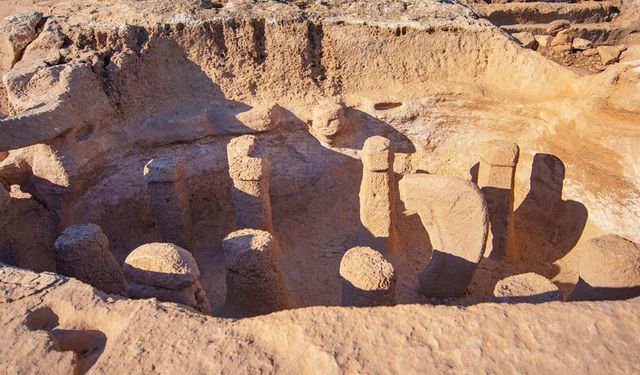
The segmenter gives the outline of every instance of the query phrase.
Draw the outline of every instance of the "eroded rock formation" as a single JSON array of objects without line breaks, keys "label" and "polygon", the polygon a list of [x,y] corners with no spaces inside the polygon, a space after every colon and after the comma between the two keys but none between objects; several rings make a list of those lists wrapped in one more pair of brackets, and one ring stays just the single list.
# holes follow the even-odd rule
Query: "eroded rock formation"
[{"label": "eroded rock formation", "polygon": [[253,229],[243,229],[234,232],[225,237],[223,244],[226,273],[226,287],[225,306],[233,313],[248,316],[258,315],[285,309],[290,306],[289,297],[284,286],[277,259],[278,251],[278,243],[269,232]]},{"label": "eroded rock formation", "polygon": [[127,257],[123,266],[124,274],[129,282],[128,293],[131,298],[156,298],[162,301],[181,303],[204,313],[210,313],[211,311],[208,299],[199,282],[200,274],[196,261],[188,251],[170,243],[152,243],[140,246],[131,252]]},{"label": "eroded rock formation", "polygon": [[433,249],[431,259],[419,276],[420,292],[426,296],[441,297],[460,296],[466,291],[477,265],[484,253],[488,230],[488,211],[483,195],[475,184],[455,177],[420,174],[405,175],[399,182],[400,196],[407,210],[417,213],[428,232]]},{"label": "eroded rock formation", "polygon": [[109,241],[99,226],[92,224],[84,224],[67,227],[56,240],[53,246],[57,272],[63,275],[76,278],[93,286],[107,293],[127,295],[127,284],[119,265],[111,253],[109,247]]},{"label": "eroded rock formation", "polygon": [[355,247],[348,250],[343,257],[340,264],[340,275],[342,279],[342,286],[341,297],[343,306],[355,306],[362,307],[371,306],[394,305],[396,300],[396,295],[395,288],[397,280],[397,276],[393,267],[378,251],[367,247]]}]

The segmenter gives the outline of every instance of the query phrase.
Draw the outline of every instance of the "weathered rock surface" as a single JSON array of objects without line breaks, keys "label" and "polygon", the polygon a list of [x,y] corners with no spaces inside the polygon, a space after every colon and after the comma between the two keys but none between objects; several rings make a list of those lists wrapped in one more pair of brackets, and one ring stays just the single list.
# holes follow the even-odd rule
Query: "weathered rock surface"
[{"label": "weathered rock surface", "polygon": [[476,266],[483,255],[487,239],[489,222],[487,205],[483,196],[478,187],[471,182],[454,177],[423,174],[411,174],[403,177],[399,182],[400,197],[408,211],[417,212],[429,236],[433,249],[431,259],[419,278],[421,293],[427,296],[440,297],[458,296],[464,293],[470,281]]},{"label": "weathered rock surface", "polygon": [[54,254],[57,273],[76,278],[108,293],[126,295],[127,285],[119,265],[109,249],[109,241],[99,226],[92,224],[82,224],[66,228],[54,243]]},{"label": "weathered rock surface", "polygon": [[268,232],[254,229],[242,229],[229,234],[223,241],[224,259],[226,270],[226,288],[225,305],[232,313],[248,316],[259,315],[289,308],[289,298],[285,289],[277,260],[278,244],[274,237]]},{"label": "weathered rock surface", "polygon": [[536,39],[532,33],[528,32],[521,32],[519,33],[514,33],[512,36],[518,40],[522,46],[522,47],[532,49],[536,49],[538,45],[538,43]]},{"label": "weathered rock surface", "polygon": [[180,158],[173,156],[153,159],[145,165],[143,174],[147,187],[152,207],[155,214],[157,224],[161,237],[164,242],[174,243],[190,250],[192,242],[192,228],[189,196],[184,179],[184,163]]},{"label": "weathered rock surface", "polygon": [[606,235],[592,239],[587,242],[582,249],[580,255],[580,267],[579,280],[574,289],[569,296],[569,300],[603,300],[632,298],[640,295],[640,245],[616,235]]},{"label": "weathered rock surface", "polygon": [[[286,311],[246,320],[234,321],[197,315],[175,304],[110,298],[75,280],[48,274],[37,274],[8,267],[0,267],[0,354],[0,366],[9,373],[33,373],[45,370],[51,373],[72,373],[78,364],[76,360],[82,350],[88,350],[80,364],[94,373],[219,373],[291,371],[297,373],[385,372],[391,369],[401,372],[447,372],[469,371],[481,373],[504,372],[524,373],[572,371],[591,374],[637,372],[640,367],[634,359],[640,343],[640,315],[636,313],[639,302],[546,303],[542,305],[483,304],[467,308],[411,305],[359,309],[335,307],[317,307]],[[57,329],[69,330],[82,338],[81,345],[60,348],[51,332]]]},{"label": "weathered rock surface", "polygon": [[199,279],[200,273],[196,262],[192,255],[186,250],[170,243],[149,243],[141,246],[137,248],[128,255],[123,266],[123,270],[127,279],[136,283],[149,285],[171,289],[181,289],[191,285]]},{"label": "weathered rock surface", "polygon": [[43,18],[43,14],[38,12],[33,12],[29,13],[23,13],[17,14],[7,17],[0,22],[0,70],[7,70],[13,66],[20,58],[25,48],[34,40],[37,35],[37,27]]},{"label": "weathered rock surface", "polygon": [[498,282],[494,289],[494,298],[496,302],[519,303],[537,303],[562,300],[562,296],[559,290],[551,281],[544,277],[535,273],[526,273],[508,277]]},{"label": "weathered rock surface", "polygon": [[204,313],[210,313],[209,301],[199,282],[200,272],[193,256],[186,250],[174,244],[168,243],[150,243],[138,247],[128,255],[123,266],[124,274],[129,282],[128,295],[133,298],[156,298],[162,301],[174,302],[184,304]]},{"label": "weathered rock surface", "polygon": [[393,169],[394,154],[392,145],[389,139],[379,136],[375,136],[367,139],[364,143],[361,153],[363,168],[359,194],[361,228],[358,239],[359,245],[371,247],[382,252],[393,251],[395,234],[395,202],[396,192],[395,175]]},{"label": "weathered rock surface", "polygon": [[478,174],[478,184],[486,200],[489,213],[490,229],[488,241],[490,245],[486,255],[498,258],[506,258],[510,260],[518,259],[515,234],[513,213],[514,207],[514,193],[516,168],[519,157],[519,147],[516,143],[500,140],[492,140],[482,145]]},{"label": "weathered rock surface", "polygon": [[397,276],[393,267],[378,251],[367,247],[355,247],[348,250],[344,255],[340,263],[340,273],[342,280],[342,306],[348,306],[369,307],[374,306],[391,305],[395,304],[395,285],[397,280]]},{"label": "weathered rock surface", "polygon": [[613,46],[600,46],[596,48],[603,64],[608,65],[617,62],[621,53],[621,51],[617,47]]}]

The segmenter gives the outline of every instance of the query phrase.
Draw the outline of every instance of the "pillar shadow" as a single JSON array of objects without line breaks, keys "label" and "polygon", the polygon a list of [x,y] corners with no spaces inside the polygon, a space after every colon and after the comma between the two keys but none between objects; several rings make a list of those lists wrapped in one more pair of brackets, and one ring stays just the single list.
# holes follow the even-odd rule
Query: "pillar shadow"
[{"label": "pillar shadow", "polygon": [[[582,203],[572,200],[562,200],[563,183],[565,176],[565,165],[557,156],[549,154],[539,153],[534,156],[530,180],[530,189],[526,197],[514,213],[516,247],[524,268],[521,273],[528,272],[534,272],[551,279],[559,273],[559,267],[553,263],[560,259],[572,250],[582,235],[588,216],[588,211]],[[562,290],[564,294],[568,290]]]}]

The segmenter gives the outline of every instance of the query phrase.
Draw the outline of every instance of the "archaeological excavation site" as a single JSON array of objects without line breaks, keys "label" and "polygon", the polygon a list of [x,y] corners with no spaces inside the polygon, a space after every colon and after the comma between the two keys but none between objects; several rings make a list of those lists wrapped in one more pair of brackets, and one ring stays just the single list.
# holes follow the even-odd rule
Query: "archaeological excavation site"
[{"label": "archaeological excavation site", "polygon": [[636,0],[0,0],[0,374],[460,374],[630,374],[640,372],[640,1]]}]

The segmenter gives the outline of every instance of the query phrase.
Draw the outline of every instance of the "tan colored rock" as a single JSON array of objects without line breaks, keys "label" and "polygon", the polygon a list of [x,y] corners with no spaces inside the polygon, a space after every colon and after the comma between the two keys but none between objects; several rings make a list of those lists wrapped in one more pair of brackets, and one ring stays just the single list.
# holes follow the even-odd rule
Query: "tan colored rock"
[{"label": "tan colored rock", "polygon": [[569,300],[601,300],[624,299],[640,296],[640,245],[619,236],[610,234],[592,239],[585,243],[580,253],[580,266],[579,279],[575,287],[569,296]]},{"label": "tan colored rock", "polygon": [[555,47],[561,45],[571,45],[573,38],[572,33],[568,30],[564,30],[556,34],[556,35],[551,41],[550,46]]},{"label": "tan colored rock", "polygon": [[128,280],[136,283],[177,290],[187,287],[195,283],[200,278],[200,272],[196,262],[192,255],[186,250],[172,243],[149,243],[141,246],[132,251],[127,257],[124,263],[123,268],[124,274]]},{"label": "tan colored rock", "polygon": [[515,233],[513,213],[514,207],[514,180],[519,154],[519,148],[517,144],[511,142],[498,140],[492,140],[482,145],[478,177],[478,184],[486,200],[489,213],[490,225],[489,240],[490,246],[486,255],[495,258],[505,258],[513,260],[519,259],[515,243]]},{"label": "tan colored rock", "polygon": [[313,108],[312,121],[310,131],[315,136],[321,141],[327,144],[331,145],[336,137],[338,137],[343,130],[347,125],[346,115],[344,105],[340,102],[330,99],[325,99],[319,103]]},{"label": "tan colored rock", "polygon": [[98,225],[90,224],[82,224],[66,228],[54,243],[54,254],[57,272],[63,275],[76,278],[93,286],[107,293],[125,295],[127,290],[127,284],[121,269],[116,260],[109,250],[109,241]]},{"label": "tan colored rock", "polygon": [[571,25],[570,21],[566,20],[557,20],[550,22],[547,26],[547,33],[551,35],[555,35],[559,32],[563,30],[568,29]]},{"label": "tan colored rock", "polygon": [[400,197],[407,211],[417,213],[426,229],[433,248],[431,259],[419,277],[421,293],[429,297],[450,297],[463,295],[471,280],[473,273],[485,250],[489,223],[488,210],[485,200],[477,185],[465,180],[453,177],[422,174],[410,174],[403,177],[399,183]]},{"label": "tan colored rock", "polygon": [[574,38],[572,42],[572,48],[576,50],[580,50],[583,51],[591,48],[593,43],[589,40],[581,38]]},{"label": "tan colored rock", "polygon": [[618,62],[621,51],[617,47],[613,46],[600,46],[596,48],[603,64],[608,65],[613,63]]},{"label": "tan colored rock", "polygon": [[7,70],[13,66],[20,58],[24,50],[36,37],[38,33],[38,27],[43,18],[43,14],[39,12],[31,12],[29,13],[22,13],[11,15],[0,22],[0,70]]},{"label": "tan colored rock", "polygon": [[553,38],[552,36],[546,35],[535,35],[534,37],[536,41],[540,47],[546,47],[550,46],[551,41]]},{"label": "tan colored rock", "polygon": [[395,235],[395,177],[393,169],[393,162],[394,156],[390,140],[380,136],[374,136],[366,139],[361,152],[361,157],[363,165],[363,171],[359,194],[360,208],[360,220],[362,225],[358,241],[360,245],[371,247],[382,252],[393,251]]},{"label": "tan colored rock", "polygon": [[233,139],[227,146],[227,154],[229,166],[229,173],[233,181],[232,194],[233,204],[236,216],[236,226],[242,228],[252,228],[270,231],[273,227],[272,223],[271,204],[269,191],[268,170],[268,160],[266,155],[259,145],[256,137],[252,135],[245,135]]},{"label": "tan colored rock", "polygon": [[[640,316],[637,302],[627,301],[530,304],[503,304],[485,303],[464,307],[415,304],[380,308],[353,308],[317,306],[285,311],[249,319],[236,320],[199,316],[173,305],[154,301],[105,298],[103,294],[78,281],[48,273],[37,273],[0,265],[0,368],[10,374],[52,373],[73,374],[82,350],[99,353],[88,373],[115,374],[134,372],[151,372],[164,374],[210,372],[215,373],[276,372],[288,369],[295,373],[340,373],[346,369],[380,370],[393,369],[403,373],[422,372],[448,373],[452,372],[501,373],[505,371],[554,373],[566,371],[588,374],[633,374],[638,366],[635,358],[640,342]],[[51,334],[55,328],[78,333],[80,345],[73,350],[60,350]],[[106,342],[92,340],[92,335],[81,335],[97,331],[103,334]]]},{"label": "tan colored rock", "polygon": [[193,256],[186,250],[176,245],[169,243],[150,243],[138,247],[128,255],[123,266],[124,274],[129,282],[128,294],[131,298],[156,298],[162,301],[181,303],[204,313],[210,313],[210,308],[208,300],[199,282],[200,272]]},{"label": "tan colored rock", "polygon": [[535,51],[536,47],[537,49],[538,43],[536,39],[532,33],[528,32],[518,32],[520,33],[515,33],[511,35],[521,44],[523,48],[534,49]]},{"label": "tan colored rock", "polygon": [[511,303],[539,303],[553,301],[558,301],[562,300],[562,296],[556,285],[546,278],[535,273],[526,273],[508,277],[498,282],[494,289],[494,299],[496,302]]},{"label": "tan colored rock", "polygon": [[368,247],[355,247],[348,250],[342,258],[340,265],[340,274],[342,281],[342,306],[356,306],[360,307],[390,305],[394,305],[396,296],[395,287],[397,276],[393,267],[379,252]]},{"label": "tan colored rock", "polygon": [[257,106],[248,111],[242,112],[237,114],[236,117],[244,126],[254,131],[262,132],[274,129],[277,125],[277,121],[275,121],[276,113],[275,105],[266,105],[264,106]]},{"label": "tan colored rock", "polygon": [[222,245],[224,252],[226,272],[226,286],[225,307],[232,315],[255,316],[281,310],[290,307],[289,297],[285,288],[276,259],[277,247],[277,242],[271,234],[265,231],[254,229],[243,229],[233,232],[224,238]]},{"label": "tan colored rock", "polygon": [[191,248],[192,235],[191,218],[189,198],[184,179],[184,166],[182,160],[177,157],[164,157],[153,159],[146,164],[144,170],[144,176],[159,232],[163,241],[175,244],[187,248]]},{"label": "tan colored rock", "polygon": [[584,51],[583,50],[583,55],[586,56],[593,56],[598,55],[598,52],[596,48],[590,48]]}]

